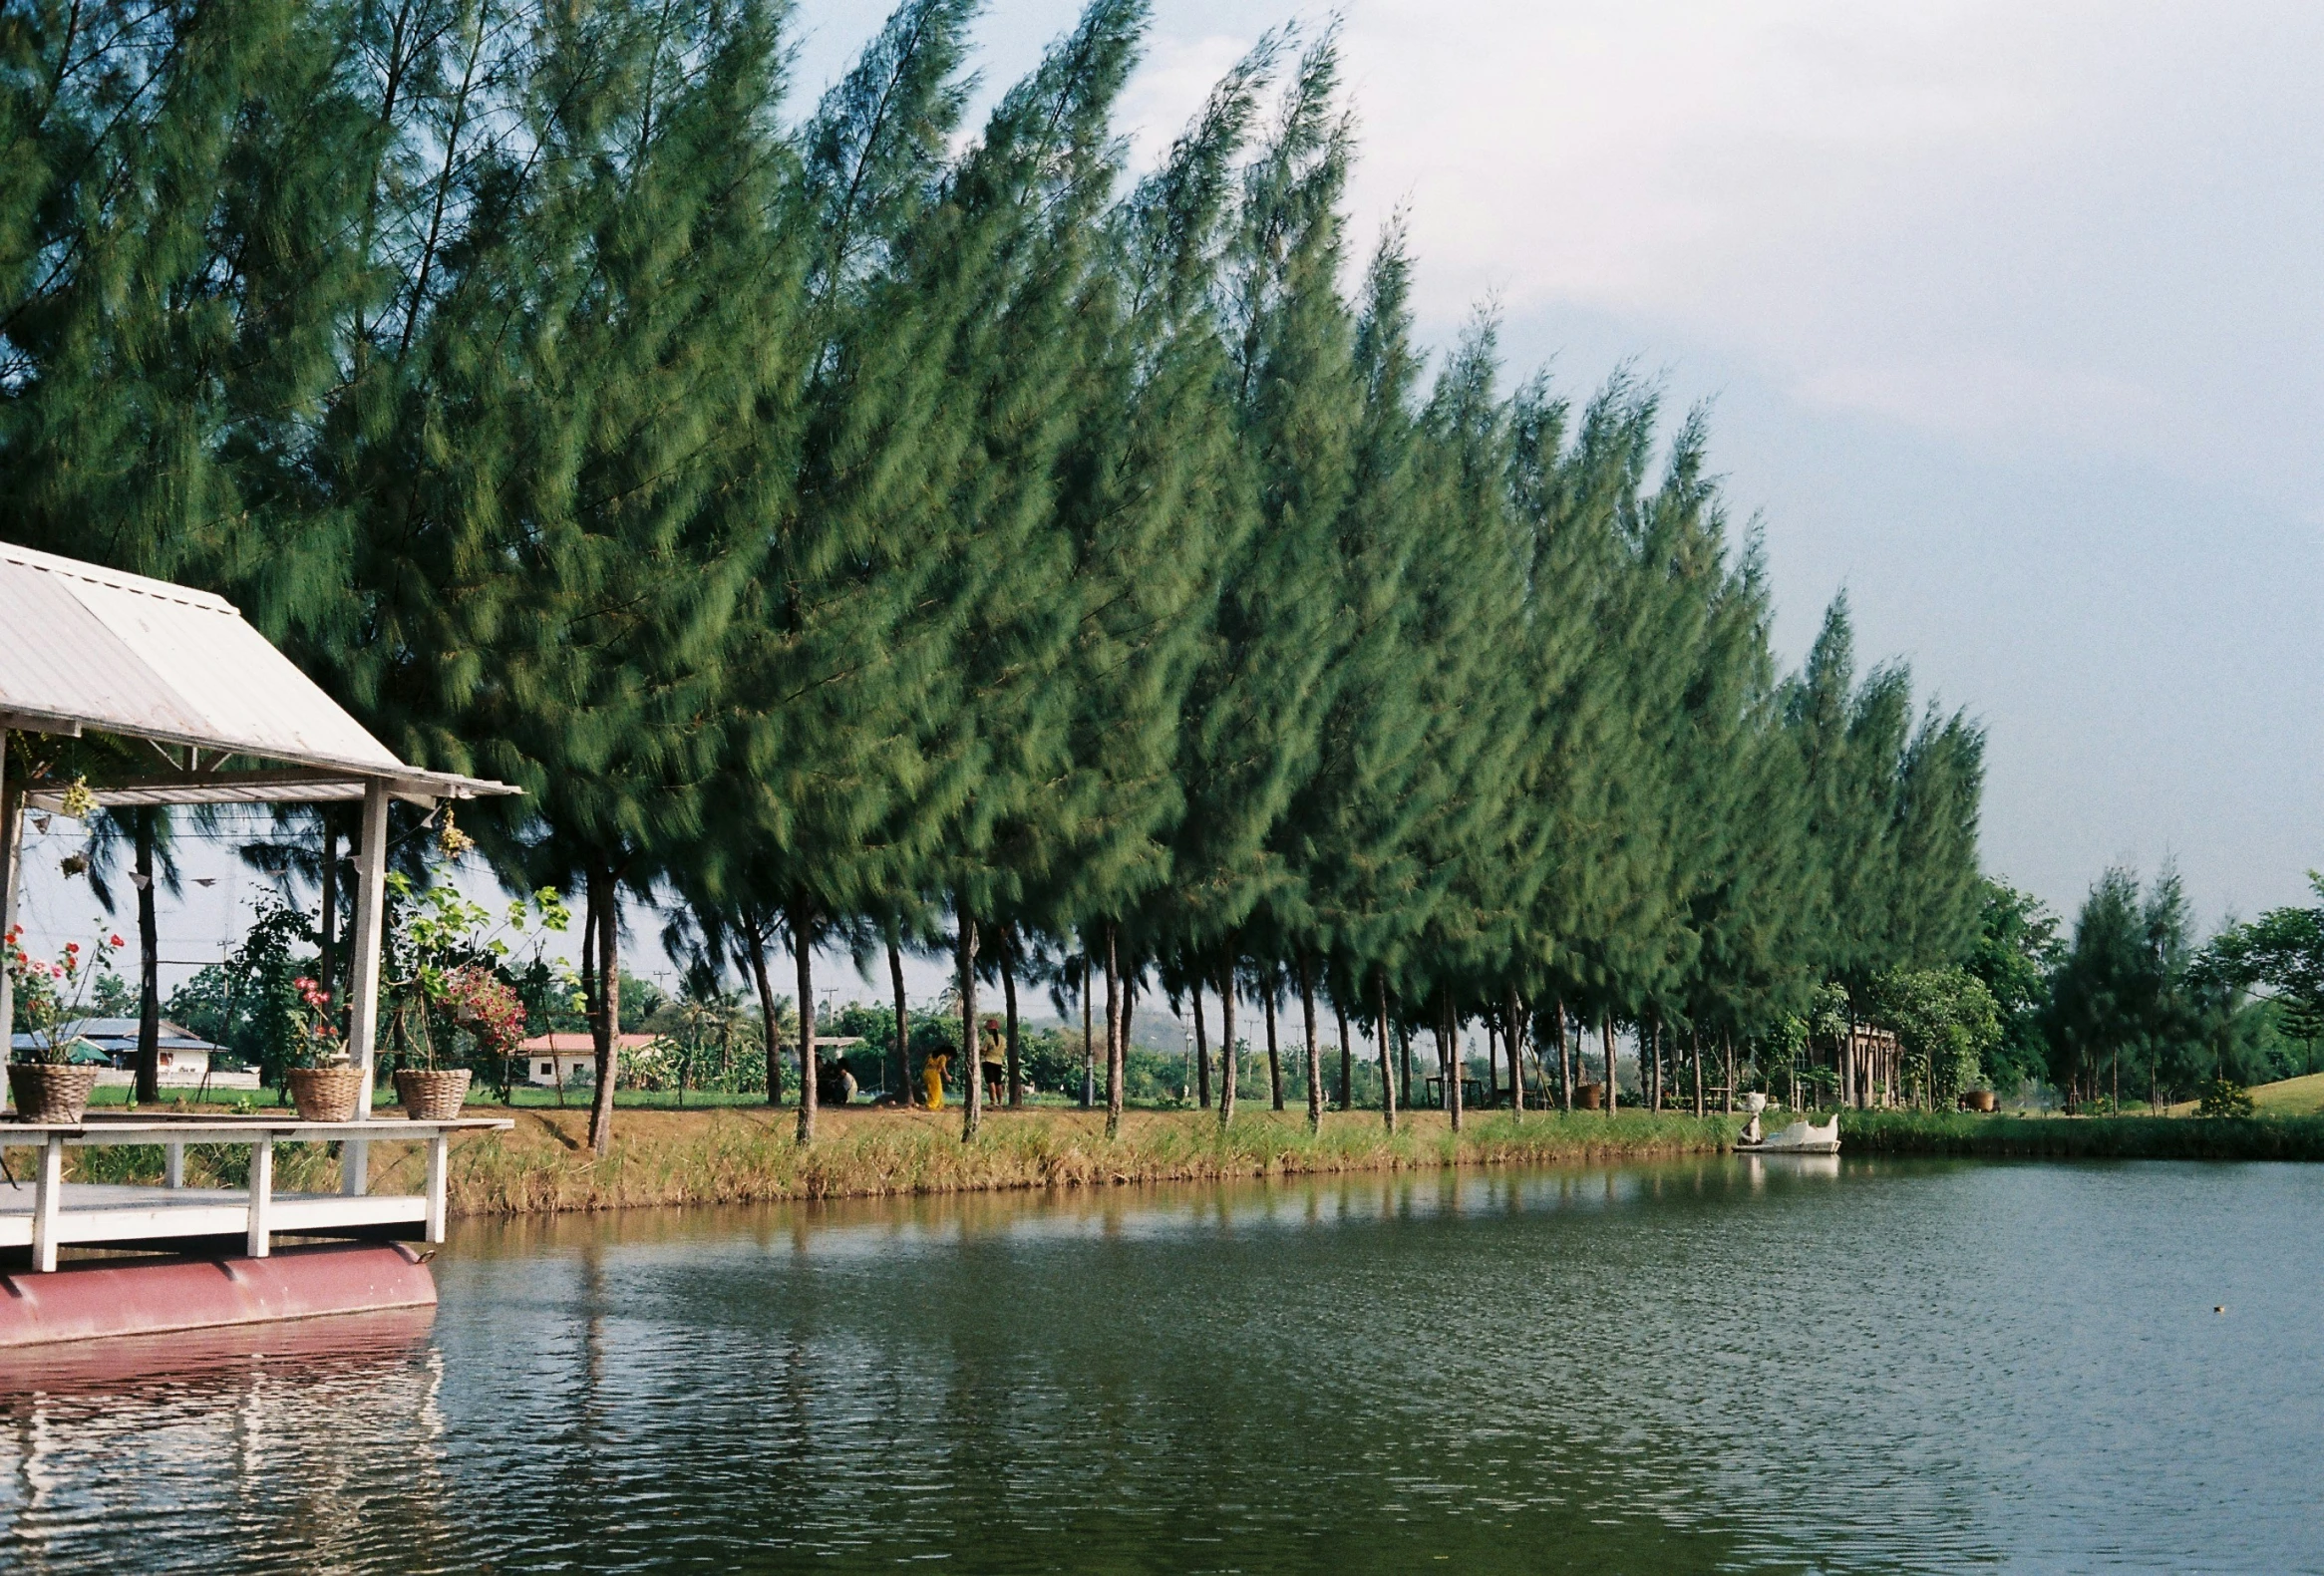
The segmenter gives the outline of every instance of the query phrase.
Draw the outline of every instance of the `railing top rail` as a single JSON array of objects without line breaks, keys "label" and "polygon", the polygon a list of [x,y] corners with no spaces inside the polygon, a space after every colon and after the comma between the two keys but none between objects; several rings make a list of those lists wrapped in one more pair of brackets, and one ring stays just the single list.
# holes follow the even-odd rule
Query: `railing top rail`
[{"label": "railing top rail", "polygon": [[261,1116],[113,1116],[92,1114],[75,1123],[52,1123],[0,1120],[0,1146],[24,1145],[59,1138],[68,1145],[99,1146],[163,1142],[249,1143],[265,1139],[299,1141],[426,1139],[449,1131],[512,1130],[512,1118],[467,1117],[436,1120],[397,1117],[335,1122]]}]

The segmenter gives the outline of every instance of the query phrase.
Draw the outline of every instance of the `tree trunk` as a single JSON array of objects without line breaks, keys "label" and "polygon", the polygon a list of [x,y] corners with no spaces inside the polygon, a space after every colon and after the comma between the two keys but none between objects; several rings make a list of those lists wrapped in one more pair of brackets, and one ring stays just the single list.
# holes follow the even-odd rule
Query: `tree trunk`
[{"label": "tree trunk", "polygon": [[1302,954],[1299,963],[1299,980],[1306,1048],[1307,1103],[1310,1133],[1319,1132],[1323,1105],[1321,1086],[1322,1069],[1320,1044],[1317,1027],[1311,962]]},{"label": "tree trunk", "polygon": [[1399,1022],[1396,1027],[1396,1038],[1399,1062],[1400,1102],[1405,1109],[1413,1109],[1412,1093],[1412,1058],[1409,1026]]},{"label": "tree trunk", "polygon": [[800,1103],[795,1141],[803,1147],[815,1140],[819,1104],[816,1014],[814,1005],[813,956],[817,926],[812,911],[802,903],[791,908],[790,922],[798,985]]},{"label": "tree trunk", "polygon": [[981,1128],[983,1083],[975,1006],[975,966],[978,938],[975,924],[962,901],[958,906],[960,994],[963,1019],[963,1064],[966,1071],[966,1100],[964,1105],[962,1142],[977,1139]]},{"label": "tree trunk", "polygon": [[1705,1067],[1700,1029],[1698,1025],[1690,1030],[1690,1046],[1692,1055],[1695,1115],[1701,1117],[1707,1114],[1707,1090],[1705,1084]]},{"label": "tree trunk", "polygon": [[892,932],[887,939],[887,950],[894,1001],[895,1059],[899,1103],[908,1108],[913,1103],[910,1075],[908,1042],[909,1028],[905,980],[898,936]]},{"label": "tree trunk", "polygon": [[1388,1000],[1384,971],[1375,971],[1378,1054],[1382,1086],[1382,1107],[1386,1129],[1393,1137],[1397,1127],[1397,1089],[1390,1049],[1391,1039],[1388,1012]]},{"label": "tree trunk", "polygon": [[1014,975],[1016,933],[1012,925],[1003,927],[999,933],[1001,974],[1004,989],[1006,1082],[1010,1109],[1022,1108],[1023,1103],[1023,1085],[1021,1064],[1017,991]]},{"label": "tree trunk", "polygon": [[1463,1060],[1458,1041],[1459,1026],[1449,988],[1440,988],[1438,1044],[1445,1105],[1453,1132],[1461,1132],[1463,1123]]},{"label": "tree trunk", "polygon": [[1282,1077],[1277,1038],[1277,1013],[1274,990],[1270,987],[1263,1003],[1271,1102],[1271,1109],[1280,1112],[1285,1108]]},{"label": "tree trunk", "polygon": [[1572,1092],[1574,1083],[1573,1050],[1561,998],[1556,998],[1552,1005],[1552,1019],[1560,1068],[1561,1106],[1564,1113],[1570,1114],[1572,1110]]},{"label": "tree trunk", "polygon": [[595,1057],[596,1083],[592,1101],[589,1135],[592,1152],[601,1157],[608,1153],[612,1134],[615,1090],[618,1074],[619,1001],[618,893],[617,876],[608,865],[592,865],[586,877],[589,921],[595,928],[596,960],[596,994],[591,1015]]},{"label": "tree trunk", "polygon": [[159,1031],[160,1019],[158,935],[155,869],[155,809],[141,808],[133,811],[136,845],[136,875],[141,988],[138,1044],[135,1059],[135,1096],[140,1104],[159,1101]]},{"label": "tree trunk", "polygon": [[1736,1065],[1732,1033],[1723,1036],[1725,1075],[1724,1111],[1729,1114],[1734,1113],[1735,1105]]},{"label": "tree trunk", "polygon": [[1198,1107],[1205,1110],[1209,1109],[1211,1104],[1210,1059],[1206,1026],[1203,1018],[1200,976],[1198,966],[1193,975],[1189,990],[1196,1050],[1196,1075]]},{"label": "tree trunk", "polygon": [[754,919],[746,924],[745,933],[754,983],[760,1000],[763,1022],[763,1046],[766,1072],[767,1103],[773,1107],[781,1104],[783,1076],[778,1007],[772,987],[767,960],[768,936]]},{"label": "tree trunk", "polygon": [[1344,1111],[1352,1110],[1352,1089],[1353,1051],[1345,1006],[1338,999],[1335,992],[1334,1007],[1338,1030],[1341,1062],[1339,1108]]},{"label": "tree trunk", "polygon": [[1230,951],[1222,968],[1221,993],[1221,1067],[1219,1093],[1219,1122],[1222,1129],[1230,1123],[1234,1111],[1238,1083],[1238,1058],[1234,1021],[1235,996],[1233,955]]},{"label": "tree trunk", "polygon": [[1084,1033],[1084,1074],[1080,1107],[1086,1110],[1093,1108],[1095,1102],[1095,1072],[1096,1050],[1093,1035],[1093,968],[1085,935],[1083,966],[1080,991]]},{"label": "tree trunk", "polygon": [[1125,1031],[1118,952],[1118,932],[1114,922],[1108,921],[1105,927],[1108,1035],[1107,1052],[1107,1135],[1110,1140],[1119,1136],[1124,1105],[1126,1058]]},{"label": "tree trunk", "polygon": [[1610,1117],[1618,1108],[1618,1057],[1611,1015],[1610,1010],[1601,1016],[1601,1030],[1605,1076],[1604,1108]]},{"label": "tree trunk", "polygon": [[1521,1117],[1525,1109],[1522,1071],[1522,1055],[1525,1022],[1522,1000],[1513,984],[1506,989],[1505,1014],[1505,1038],[1511,1082],[1511,1109],[1514,1114]]}]

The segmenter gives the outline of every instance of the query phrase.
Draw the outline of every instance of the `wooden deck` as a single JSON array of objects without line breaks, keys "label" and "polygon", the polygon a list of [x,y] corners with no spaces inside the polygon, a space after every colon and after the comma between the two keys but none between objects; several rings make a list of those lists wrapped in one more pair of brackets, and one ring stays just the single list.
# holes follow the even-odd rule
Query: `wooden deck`
[{"label": "wooden deck", "polygon": [[[414,1234],[430,1242],[444,1241],[447,1156],[452,1131],[510,1128],[506,1118],[467,1118],[445,1121],[393,1119],[330,1123],[259,1117],[92,1116],[69,1126],[0,1121],[0,1147],[36,1150],[32,1176],[0,1181],[0,1251],[30,1248],[35,1272],[54,1271],[60,1246],[75,1244],[203,1245],[239,1237],[249,1257],[266,1258],[275,1234]],[[339,1141],[349,1146],[352,1176],[365,1174],[360,1156],[372,1140],[426,1141],[429,1155],[426,1191],[419,1195],[278,1194],[273,1191],[273,1146],[279,1142]],[[165,1183],[161,1187],[62,1181],[65,1147],[162,1144],[165,1152]],[[186,1144],[233,1144],[251,1147],[250,1185],[243,1189],[194,1189],[181,1186]]]}]

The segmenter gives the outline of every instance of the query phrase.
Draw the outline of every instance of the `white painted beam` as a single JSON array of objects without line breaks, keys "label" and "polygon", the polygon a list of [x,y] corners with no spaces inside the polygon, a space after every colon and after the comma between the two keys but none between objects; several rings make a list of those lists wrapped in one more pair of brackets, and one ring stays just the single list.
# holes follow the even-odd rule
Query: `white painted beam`
[{"label": "white painted beam", "polygon": [[250,1163],[247,1215],[247,1256],[254,1258],[264,1258],[270,1255],[273,1152],[272,1140],[266,1137],[253,1145]]},{"label": "white painted beam", "polygon": [[[363,1073],[358,1096],[357,1120],[371,1116],[376,1028],[382,956],[389,792],[388,784],[375,780],[367,784],[357,860],[358,870],[350,999],[349,1058]],[[343,1192],[359,1196],[368,1189],[368,1145],[359,1139],[345,1142],[342,1153]]]},{"label": "white painted beam", "polygon": [[56,1269],[63,1187],[61,1172],[64,1145],[60,1138],[52,1136],[42,1145],[38,1161],[32,1236],[34,1270],[48,1274]]}]

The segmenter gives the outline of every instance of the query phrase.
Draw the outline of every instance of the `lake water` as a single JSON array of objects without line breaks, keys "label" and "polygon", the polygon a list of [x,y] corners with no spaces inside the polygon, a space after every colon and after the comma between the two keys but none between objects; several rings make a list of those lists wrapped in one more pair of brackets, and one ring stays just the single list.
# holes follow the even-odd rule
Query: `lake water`
[{"label": "lake water", "polygon": [[1847,1159],[1684,1164],[653,1214],[456,1229],[433,1324],[370,1326],[319,1354],[280,1334],[140,1382],[17,1364],[0,1394],[0,1568],[31,1572],[871,1570],[927,1562],[955,1571],[1244,1572],[1494,1571],[2324,1571],[2324,1166],[1919,1162]]}]

